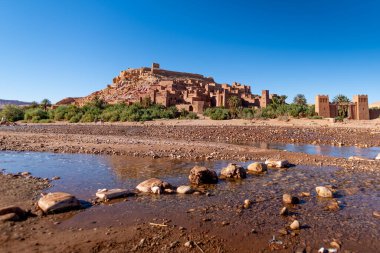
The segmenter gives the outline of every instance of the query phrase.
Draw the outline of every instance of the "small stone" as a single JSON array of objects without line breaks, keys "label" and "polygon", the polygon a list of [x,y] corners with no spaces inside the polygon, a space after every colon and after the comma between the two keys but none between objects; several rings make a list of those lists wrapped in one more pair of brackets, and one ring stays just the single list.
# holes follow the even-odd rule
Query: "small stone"
[{"label": "small stone", "polygon": [[380,153],[376,156],[375,160],[380,160]]},{"label": "small stone", "polygon": [[289,162],[286,160],[277,160],[269,159],[265,161],[265,163],[268,167],[275,168],[285,168],[289,167]]},{"label": "small stone", "polygon": [[301,247],[300,247],[296,249],[295,253],[306,253],[306,252],[305,248]]},{"label": "small stone", "polygon": [[288,233],[287,229],[283,228],[282,228],[278,230],[278,233],[282,235],[287,235]]},{"label": "small stone", "polygon": [[226,226],[230,224],[229,222],[223,221],[222,224],[224,226]]},{"label": "small stone", "polygon": [[332,198],[333,196],[333,192],[328,188],[324,186],[318,186],[317,188],[316,186],[316,191],[319,197],[328,198]]},{"label": "small stone", "polygon": [[283,202],[286,204],[297,204],[299,203],[299,199],[297,198],[298,197],[292,196],[289,194],[284,194],[283,197]]},{"label": "small stone", "polygon": [[176,191],[177,193],[182,194],[189,194],[193,193],[193,189],[189,186],[179,186]]},{"label": "small stone", "polygon": [[163,192],[165,192],[166,189],[171,189],[172,187],[170,184],[159,179],[155,178],[150,178],[150,179],[143,181],[135,188],[141,192],[148,193],[154,193],[159,194]]},{"label": "small stone", "polygon": [[52,180],[57,180],[62,179],[58,176],[54,176],[53,178],[52,176]]},{"label": "small stone", "polygon": [[263,173],[267,171],[267,165],[265,163],[259,162],[255,162],[253,163],[249,165],[248,164],[247,170],[250,172],[259,173]]},{"label": "small stone", "polygon": [[377,218],[380,218],[380,211],[373,211],[373,216]]},{"label": "small stone", "polygon": [[290,228],[293,230],[299,230],[300,228],[300,224],[298,220],[294,220],[290,225]]},{"label": "small stone", "polygon": [[29,172],[22,172],[21,175],[24,176],[28,176],[32,174]]},{"label": "small stone", "polygon": [[170,249],[175,248],[179,243],[179,241],[175,241],[173,242],[169,245],[169,247]]},{"label": "small stone", "polygon": [[301,194],[301,197],[310,197],[311,196],[310,192],[301,192],[300,196]]},{"label": "small stone", "polygon": [[250,207],[251,205],[251,201],[249,199],[245,199],[244,202],[244,208],[246,208],[246,209]]},{"label": "small stone", "polygon": [[338,202],[335,200],[332,201],[328,203],[330,204],[327,205],[327,209],[332,211],[336,211],[340,209]]},{"label": "small stone", "polygon": [[341,246],[340,243],[339,243],[336,241],[332,241],[330,244],[330,246],[336,249],[340,249]]},{"label": "small stone", "polygon": [[105,200],[109,200],[117,198],[119,198],[127,196],[128,192],[128,190],[124,189],[101,189],[96,192],[96,197],[103,201]]},{"label": "small stone", "polygon": [[194,242],[192,241],[188,241],[183,245],[188,248],[193,248],[194,246]]},{"label": "small stone", "polygon": [[280,215],[287,215],[288,214],[288,210],[287,207],[283,207],[280,211]]}]

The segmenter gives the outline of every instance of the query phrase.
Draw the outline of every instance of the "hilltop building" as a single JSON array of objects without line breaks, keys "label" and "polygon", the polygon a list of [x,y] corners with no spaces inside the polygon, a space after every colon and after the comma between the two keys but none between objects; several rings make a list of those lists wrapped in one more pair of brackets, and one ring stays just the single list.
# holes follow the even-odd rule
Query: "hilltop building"
[{"label": "hilltop building", "polygon": [[269,90],[263,90],[261,95],[255,95],[251,93],[251,87],[247,85],[243,85],[235,82],[231,85],[227,84],[217,84],[212,77],[208,77],[198,74],[173,71],[161,69],[159,63],[153,63],[151,67],[143,67],[135,69],[128,69],[120,72],[118,76],[113,79],[113,83],[102,90],[93,93],[87,97],[63,100],[56,104],[60,104],[64,101],[81,106],[90,101],[96,97],[102,99],[108,103],[112,104],[117,103],[125,103],[130,104],[136,102],[142,102],[145,98],[149,98],[153,103],[161,104],[165,106],[175,106],[179,109],[184,109],[198,113],[202,113],[206,108],[213,107],[224,107],[228,108],[228,101],[230,97],[235,96],[241,99],[242,107],[253,107],[262,108],[266,107],[270,104],[273,97],[278,96],[275,94],[269,94]]}]

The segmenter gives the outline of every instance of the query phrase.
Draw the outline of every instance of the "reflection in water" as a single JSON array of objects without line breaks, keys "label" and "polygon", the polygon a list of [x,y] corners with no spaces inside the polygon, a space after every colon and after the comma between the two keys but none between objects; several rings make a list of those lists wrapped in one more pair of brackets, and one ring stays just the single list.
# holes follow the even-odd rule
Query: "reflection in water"
[{"label": "reflection in water", "polygon": [[[35,176],[52,178],[54,176],[60,176],[61,180],[53,181],[53,187],[46,191],[63,191],[75,194],[78,198],[85,199],[92,198],[97,190],[101,188],[121,188],[134,189],[136,185],[142,181],[152,177],[160,178],[174,185],[187,185],[189,172],[194,165],[202,165],[215,170],[219,173],[221,169],[227,165],[229,161],[201,161],[197,162],[173,159],[158,159],[118,156],[104,156],[77,154],[62,154],[31,152],[0,152],[0,168],[6,169],[6,172],[14,172],[29,171]],[[378,193],[380,185],[377,179],[369,178],[365,172],[354,175],[338,173],[337,168],[316,168],[304,166],[297,166],[286,170],[271,169],[266,175],[249,175],[247,179],[239,181],[222,181],[209,189],[215,194],[215,198],[225,201],[233,200],[238,197],[240,199],[251,198],[253,193],[256,198],[275,198],[286,192],[312,191],[316,185],[336,184],[343,188],[360,188],[365,181],[366,191],[359,196],[347,196],[351,201],[355,201],[360,205],[366,204],[378,207],[380,203]],[[251,162],[237,163],[245,167]],[[157,201],[162,197],[156,197]]]},{"label": "reflection in water", "polygon": [[360,156],[368,158],[373,159],[380,153],[380,147],[362,148],[351,146],[347,146],[340,147],[324,145],[297,144],[291,144],[269,143],[254,143],[253,146],[260,148],[266,149],[270,149],[285,150],[292,152],[299,152],[308,154],[327,155],[325,156],[340,157],[347,158],[351,156]]}]

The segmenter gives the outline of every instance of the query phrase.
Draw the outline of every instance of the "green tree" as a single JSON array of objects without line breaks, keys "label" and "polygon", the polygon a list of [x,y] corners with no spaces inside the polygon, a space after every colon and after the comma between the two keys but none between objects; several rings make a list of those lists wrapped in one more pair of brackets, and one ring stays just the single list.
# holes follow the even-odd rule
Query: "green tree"
[{"label": "green tree", "polygon": [[41,106],[44,110],[45,111],[47,111],[47,108],[51,106],[51,102],[50,100],[45,98],[45,99],[42,100],[40,104]]},{"label": "green tree", "polygon": [[293,102],[294,104],[301,105],[306,105],[307,103],[307,102],[306,98],[304,94],[298,94],[294,97]]},{"label": "green tree", "polygon": [[282,95],[279,97],[279,101],[281,105],[287,104],[286,103],[287,96],[286,95]]},{"label": "green tree", "polygon": [[238,115],[238,110],[242,103],[241,99],[237,96],[232,96],[228,98],[227,103],[229,108],[230,114],[233,117],[231,118],[236,118]]},{"label": "green tree", "polygon": [[348,116],[348,108],[347,104],[351,102],[349,98],[346,96],[342,94],[339,94],[333,98],[333,103],[339,104],[338,105],[338,111],[339,117],[340,117],[344,118]]}]

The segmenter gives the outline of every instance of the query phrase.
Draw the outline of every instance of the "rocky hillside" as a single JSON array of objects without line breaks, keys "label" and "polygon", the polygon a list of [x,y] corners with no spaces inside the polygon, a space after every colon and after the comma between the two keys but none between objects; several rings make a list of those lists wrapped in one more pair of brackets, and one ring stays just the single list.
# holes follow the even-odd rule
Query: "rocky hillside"
[{"label": "rocky hillside", "polygon": [[71,104],[82,105],[97,98],[101,99],[110,104],[121,102],[134,102],[139,101],[139,98],[149,94],[154,90],[157,90],[157,86],[159,83],[164,86],[166,81],[180,80],[185,83],[190,83],[193,81],[205,83],[215,83],[212,78],[197,74],[166,70],[157,68],[152,71],[152,68],[142,67],[143,68],[131,69],[131,68],[120,72],[119,76],[113,78],[112,84],[110,84],[104,89],[92,93],[85,97],[73,98],[71,97],[63,99],[56,104],[58,105]]}]

